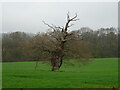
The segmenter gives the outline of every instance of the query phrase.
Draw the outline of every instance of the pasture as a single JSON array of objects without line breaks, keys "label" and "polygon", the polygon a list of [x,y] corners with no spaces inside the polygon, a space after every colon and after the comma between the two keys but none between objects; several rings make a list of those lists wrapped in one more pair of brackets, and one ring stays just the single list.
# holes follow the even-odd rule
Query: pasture
[{"label": "pasture", "polygon": [[5,88],[106,88],[117,87],[118,81],[118,59],[116,58],[96,58],[95,60],[91,62],[87,65],[81,66],[77,65],[73,66],[65,65],[62,66],[60,72],[54,72],[50,71],[51,67],[50,65],[46,64],[39,64],[36,70],[35,69],[36,62],[6,62],[1,65],[3,65],[2,78],[2,87]]}]

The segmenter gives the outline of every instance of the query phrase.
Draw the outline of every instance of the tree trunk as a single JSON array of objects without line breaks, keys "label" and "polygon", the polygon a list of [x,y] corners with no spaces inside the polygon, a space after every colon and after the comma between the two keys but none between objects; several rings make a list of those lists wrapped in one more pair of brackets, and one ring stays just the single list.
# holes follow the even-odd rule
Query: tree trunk
[{"label": "tree trunk", "polygon": [[60,61],[59,63],[59,57],[58,56],[54,56],[53,60],[52,71],[59,71],[59,65]]},{"label": "tree trunk", "polygon": [[59,71],[60,68],[62,64],[62,57],[60,56],[54,56],[54,58],[52,58],[52,71]]},{"label": "tree trunk", "polygon": [[60,41],[60,44],[58,44],[57,48],[52,54],[53,57],[51,61],[52,61],[52,71],[59,71],[60,68],[62,64],[63,55],[64,45],[65,42],[64,41]]}]

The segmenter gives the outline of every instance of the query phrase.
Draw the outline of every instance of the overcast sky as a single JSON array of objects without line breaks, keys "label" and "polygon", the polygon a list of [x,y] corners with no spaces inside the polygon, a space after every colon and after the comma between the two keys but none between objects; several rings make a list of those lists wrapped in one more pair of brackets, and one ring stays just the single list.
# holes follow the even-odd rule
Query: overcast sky
[{"label": "overcast sky", "polygon": [[13,2],[9,3],[3,3],[2,6],[2,32],[7,32],[20,31],[36,33],[39,32],[43,32],[47,30],[49,28],[41,22],[44,21],[49,24],[53,24],[57,26],[63,26],[66,21],[66,15],[69,10],[70,14],[71,17],[75,15],[75,13],[77,13],[80,20],[76,22],[74,22],[74,26],[71,28],[70,28],[71,30],[78,29],[82,27],[88,27],[95,30],[100,28],[113,27],[117,28],[118,22],[118,3],[116,2],[74,2],[76,3],[72,2],[37,2],[20,2],[18,3]]}]

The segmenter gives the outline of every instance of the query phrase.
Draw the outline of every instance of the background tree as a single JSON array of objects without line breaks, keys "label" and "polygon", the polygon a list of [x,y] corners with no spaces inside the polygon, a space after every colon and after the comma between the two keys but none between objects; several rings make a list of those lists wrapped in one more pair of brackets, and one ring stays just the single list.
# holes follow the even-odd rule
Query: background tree
[{"label": "background tree", "polygon": [[79,30],[79,34],[83,36],[83,41],[88,43],[90,48],[91,48],[92,56],[98,58],[96,57],[100,58],[99,57],[105,58],[104,57],[106,58],[111,57],[118,57],[118,32],[115,28],[111,27],[112,28],[101,28],[97,30],[94,31],[89,28],[82,28]]},{"label": "background tree", "polygon": [[3,61],[23,61],[24,59],[24,57],[22,51],[22,47],[21,46],[23,42],[29,38],[30,38],[28,35],[23,32],[16,32],[12,33],[7,33],[2,35],[3,39],[2,37],[2,57]]}]

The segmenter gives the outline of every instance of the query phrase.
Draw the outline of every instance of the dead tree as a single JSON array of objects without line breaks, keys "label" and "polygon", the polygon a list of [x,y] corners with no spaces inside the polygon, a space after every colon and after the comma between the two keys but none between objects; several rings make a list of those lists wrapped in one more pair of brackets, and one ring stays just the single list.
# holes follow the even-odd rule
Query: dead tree
[{"label": "dead tree", "polygon": [[52,71],[59,71],[60,68],[62,64],[64,53],[65,47],[64,47],[66,42],[69,40],[67,37],[73,34],[68,32],[68,28],[72,26],[73,24],[70,25],[70,22],[79,20],[77,18],[77,14],[73,17],[71,19],[68,12],[67,17],[67,22],[66,22],[64,27],[57,27],[53,25],[50,25],[46,23],[43,21],[43,23],[53,30],[53,33],[55,34],[49,33],[50,37],[51,35],[56,41],[55,47],[54,51],[52,51],[50,52],[52,57],[51,60],[52,67]]},{"label": "dead tree", "polygon": [[79,63],[83,64],[89,61],[87,58],[89,58],[90,55],[86,43],[81,42],[79,38],[79,34],[78,31],[69,31],[69,28],[74,24],[71,24],[71,22],[79,20],[77,18],[77,14],[73,17],[71,19],[68,12],[67,17],[67,21],[63,27],[56,26],[47,24],[48,23],[42,22],[50,28],[50,31],[49,31],[45,33],[39,33],[35,36],[33,36],[29,41],[28,39],[24,45],[23,43],[23,51],[25,52],[25,56],[28,56],[26,57],[31,58],[37,61],[44,61],[49,60],[52,66],[52,71],[59,71],[63,63],[63,59],[69,59],[78,60]]}]

